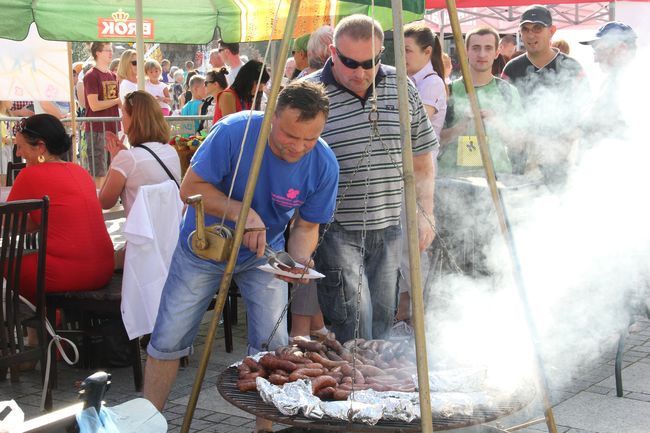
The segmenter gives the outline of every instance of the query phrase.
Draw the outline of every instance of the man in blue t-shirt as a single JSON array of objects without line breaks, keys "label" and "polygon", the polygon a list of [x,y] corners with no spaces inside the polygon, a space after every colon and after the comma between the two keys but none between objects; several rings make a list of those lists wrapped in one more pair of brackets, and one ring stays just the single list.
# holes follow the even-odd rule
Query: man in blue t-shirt
[{"label": "man in blue t-shirt", "polygon": [[[297,262],[308,263],[317,243],[320,223],[329,223],[334,212],[338,181],[339,167],[334,153],[320,137],[329,113],[329,102],[323,88],[315,83],[297,82],[285,87],[279,96],[250,210],[246,222],[246,228],[259,230],[248,231],[244,235],[233,277],[240,290],[247,308],[249,354],[262,350],[283,310],[288,298],[288,278],[279,279],[257,268],[267,262],[263,255],[267,243],[275,250],[284,250],[283,232],[297,210],[286,250]],[[219,286],[226,264],[203,259],[195,255],[188,244],[188,237],[195,228],[195,211],[189,207],[182,223],[178,244],[173,256],[148,350],[144,395],[161,411],[176,375],[180,358],[189,354],[202,317]],[[233,226],[238,217],[264,113],[244,111],[230,115],[217,123],[195,155],[182,183],[180,193],[183,198],[202,193],[206,215],[205,226],[220,222],[224,214],[228,225]],[[288,343],[285,317],[268,345],[269,351]],[[250,123],[242,151],[242,141],[250,117]],[[232,186],[232,195],[228,202],[228,195]]]}]

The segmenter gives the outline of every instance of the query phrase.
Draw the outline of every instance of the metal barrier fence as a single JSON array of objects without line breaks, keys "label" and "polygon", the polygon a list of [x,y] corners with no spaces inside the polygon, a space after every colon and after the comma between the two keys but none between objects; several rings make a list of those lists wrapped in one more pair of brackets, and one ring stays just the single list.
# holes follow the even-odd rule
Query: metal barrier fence
[{"label": "metal barrier fence", "polygon": [[[110,161],[110,157],[104,147],[104,136],[107,130],[121,130],[121,117],[77,117],[76,122],[73,147],[68,155],[63,158],[67,160],[76,162],[88,170],[93,177],[100,177],[106,174]],[[205,121],[203,131],[208,132],[211,125],[212,116],[206,115],[202,116],[171,116],[165,117],[171,128],[171,136],[182,135],[189,136],[196,133],[199,121]],[[7,163],[12,160],[21,161],[15,156],[14,143],[14,137],[17,124],[23,117],[6,117],[0,116],[0,122],[6,122],[8,135],[8,140],[3,140],[2,149],[0,153],[0,173],[6,173]],[[72,134],[71,118],[60,119],[70,134]]]}]

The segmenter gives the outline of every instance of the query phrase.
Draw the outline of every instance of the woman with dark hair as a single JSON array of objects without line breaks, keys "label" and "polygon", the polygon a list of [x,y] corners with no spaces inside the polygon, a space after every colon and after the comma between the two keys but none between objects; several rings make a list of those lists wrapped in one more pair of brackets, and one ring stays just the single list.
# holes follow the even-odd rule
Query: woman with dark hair
[{"label": "woman with dark hair", "polygon": [[[104,209],[109,209],[113,207],[121,196],[126,216],[128,216],[140,186],[157,184],[172,178],[180,184],[181,172],[179,156],[175,149],[167,143],[170,137],[170,128],[163,116],[160,106],[154,97],[145,91],[135,91],[125,96],[125,102],[122,108],[124,130],[132,148],[127,148],[124,144],[124,138],[119,138],[114,134],[107,132],[106,137],[107,144],[106,148],[111,156],[111,164],[109,168],[107,177],[99,193],[99,201]],[[155,158],[152,153],[156,155],[160,161]]]},{"label": "woman with dark hair", "polygon": [[407,74],[415,84],[436,134],[439,139],[447,108],[447,92],[444,80],[444,69],[440,42],[432,30],[423,24],[414,23],[407,25],[404,29],[406,60]]},{"label": "woman with dark hair", "polygon": [[[226,76],[228,72],[227,68],[223,67],[218,70],[214,69],[206,73],[205,84],[207,95],[203,100],[199,108],[199,115],[208,115],[214,117],[215,108],[217,96],[228,87]],[[200,133],[204,130],[209,130],[212,125],[212,120],[202,120],[197,131]]]},{"label": "woman with dark hair", "polygon": [[[237,112],[250,109],[259,110],[262,98],[262,90],[269,80],[270,76],[266,68],[262,68],[263,64],[255,60],[249,60],[239,71],[232,85],[217,96],[217,101],[213,123],[215,123],[224,116]],[[252,106],[255,94],[257,96],[255,106]],[[258,87],[258,81],[261,75],[261,81]]]},{"label": "woman with dark hair", "polygon": [[[63,161],[60,157],[70,149],[71,141],[59,119],[48,114],[37,114],[21,121],[17,129],[16,140],[16,154],[26,160],[27,166],[17,176],[7,200],[39,199],[46,195],[50,200],[46,257],[45,292],[85,291],[100,288],[109,282],[113,273],[114,261],[113,245],[106,228],[93,179],[84,168],[76,164]],[[25,255],[23,259],[21,279],[21,293],[28,299],[34,300],[36,283],[36,255]],[[35,230],[37,219],[29,218],[28,229]]]}]

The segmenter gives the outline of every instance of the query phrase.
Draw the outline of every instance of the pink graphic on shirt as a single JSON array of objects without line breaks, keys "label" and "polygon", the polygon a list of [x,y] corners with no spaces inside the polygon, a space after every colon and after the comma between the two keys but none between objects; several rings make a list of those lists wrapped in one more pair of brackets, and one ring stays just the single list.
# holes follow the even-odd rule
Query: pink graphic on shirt
[{"label": "pink graphic on shirt", "polygon": [[286,194],[287,198],[291,199],[295,199],[299,194],[300,192],[301,191],[290,188]]},{"label": "pink graphic on shirt", "polygon": [[272,193],[271,196],[274,203],[280,206],[288,208],[293,208],[300,207],[304,202],[296,198],[300,195],[300,190],[291,188],[287,191],[286,196],[284,196]]}]

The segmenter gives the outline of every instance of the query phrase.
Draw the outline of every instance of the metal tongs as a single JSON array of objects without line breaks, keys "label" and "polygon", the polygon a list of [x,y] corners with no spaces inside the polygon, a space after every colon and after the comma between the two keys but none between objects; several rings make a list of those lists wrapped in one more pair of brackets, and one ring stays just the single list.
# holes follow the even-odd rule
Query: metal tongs
[{"label": "metal tongs", "polygon": [[297,267],[297,263],[287,252],[283,251],[277,252],[270,248],[270,247],[267,243],[265,246],[264,254],[268,259],[268,263],[273,267],[280,270],[285,271],[289,271],[292,269]]}]

